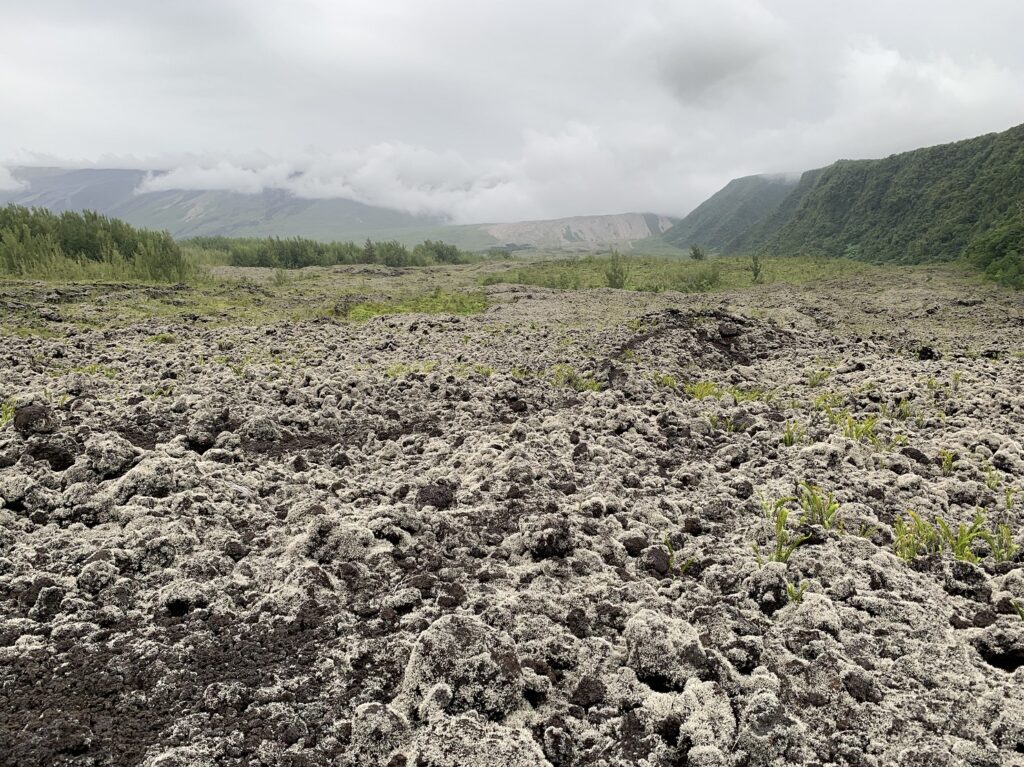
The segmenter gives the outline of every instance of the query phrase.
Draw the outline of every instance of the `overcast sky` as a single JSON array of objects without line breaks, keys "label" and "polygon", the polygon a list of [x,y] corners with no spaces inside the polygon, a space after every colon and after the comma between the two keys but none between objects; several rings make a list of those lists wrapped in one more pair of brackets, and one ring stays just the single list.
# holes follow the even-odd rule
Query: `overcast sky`
[{"label": "overcast sky", "polygon": [[1024,122],[1024,2],[1020,0],[861,0],[700,0],[290,0],[0,0],[0,188],[15,183],[2,165],[47,164],[174,169],[150,185],[256,191],[266,186],[286,187],[303,196],[341,196],[414,211],[445,213],[461,223],[639,210],[682,215],[733,177],[760,172],[800,171],[842,158],[872,157],[998,130]]}]

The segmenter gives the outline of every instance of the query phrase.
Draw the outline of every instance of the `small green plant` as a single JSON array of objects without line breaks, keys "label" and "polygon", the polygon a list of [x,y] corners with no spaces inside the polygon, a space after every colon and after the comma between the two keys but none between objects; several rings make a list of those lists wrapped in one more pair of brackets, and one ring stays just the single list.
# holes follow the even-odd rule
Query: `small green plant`
[{"label": "small green plant", "polygon": [[668,566],[669,573],[671,573],[673,578],[685,576],[686,573],[695,562],[694,558],[687,558],[683,563],[677,563],[677,556],[672,542],[670,536],[666,535],[663,542],[669,553]]},{"label": "small green plant", "polygon": [[815,388],[822,385],[827,381],[831,374],[830,370],[824,368],[814,371],[810,371],[806,374],[806,378],[808,386]]},{"label": "small green plant", "polygon": [[879,532],[879,528],[864,522],[860,522],[856,536],[869,540],[873,538],[875,534]]},{"label": "small green plant", "polygon": [[798,604],[802,602],[807,588],[807,583],[798,581],[796,584],[792,583],[787,583],[787,596],[789,602]]},{"label": "small green plant", "polygon": [[759,254],[755,253],[750,256],[750,260],[745,268],[751,275],[753,284],[760,284],[764,281],[765,273],[764,265]]},{"label": "small green plant", "polygon": [[1015,496],[1017,492],[1016,488],[1012,487],[1006,487],[1004,490],[1004,505],[1007,512],[1011,512],[1014,510],[1015,502]]},{"label": "small green plant", "polygon": [[580,392],[585,391],[599,391],[603,388],[601,383],[597,381],[591,376],[581,374],[569,365],[562,364],[558,364],[552,367],[552,384],[559,388],[570,388]]},{"label": "small green plant", "polygon": [[1005,562],[1013,560],[1020,548],[1014,539],[1012,530],[1007,524],[999,524],[991,531],[983,532],[982,536],[988,545],[992,556],[998,562]]},{"label": "small green plant", "polygon": [[893,415],[900,420],[906,421],[914,416],[914,412],[908,401],[904,399],[900,399],[898,402]]},{"label": "small green plant", "polygon": [[608,263],[604,270],[605,279],[608,287],[616,289],[625,289],[628,276],[628,268],[623,257],[617,251],[613,251]]},{"label": "small green plant", "polygon": [[164,345],[168,345],[176,343],[178,339],[173,333],[163,332],[151,336],[146,339],[146,343],[150,343]]},{"label": "small green plant", "polygon": [[677,387],[677,381],[674,375],[663,373],[655,373],[652,377],[654,382],[660,386],[675,390]]},{"label": "small green plant", "polygon": [[834,426],[846,415],[845,411],[840,411],[839,409],[843,403],[843,397],[835,392],[827,391],[816,397],[813,403],[813,407],[823,413],[830,424]]},{"label": "small green plant", "polygon": [[494,374],[494,369],[492,366],[478,363],[473,366],[473,370],[478,374],[484,377],[489,377]]},{"label": "small green plant", "polygon": [[936,525],[944,541],[946,546],[953,555],[955,559],[970,562],[977,562],[978,558],[972,548],[974,540],[985,537],[985,518],[983,513],[978,511],[970,525],[960,524],[954,529],[940,517],[936,517]]},{"label": "small green plant", "polygon": [[732,396],[737,403],[755,401],[772,402],[776,400],[778,396],[776,392],[754,388],[742,389],[738,387],[729,387],[728,394]]},{"label": "small green plant", "polygon": [[1010,603],[1014,611],[1021,620],[1024,621],[1024,607],[1021,603],[1016,600],[1011,600]]},{"label": "small green plant", "polygon": [[985,474],[985,483],[989,490],[996,491],[1002,483],[1002,479],[998,472],[991,464],[984,466]]},{"label": "small green plant", "polygon": [[2,427],[13,420],[15,412],[15,406],[13,401],[9,400],[0,404],[0,427]]},{"label": "small green plant", "polygon": [[896,519],[893,524],[894,536],[894,552],[901,558],[908,561],[918,556],[940,554],[943,549],[943,540],[937,528],[912,510],[908,510],[906,519],[901,517]]},{"label": "small green plant", "polygon": [[690,247],[690,256],[692,260],[697,261],[704,261],[706,258],[706,253],[704,249],[698,245],[695,244]]},{"label": "small green plant", "polygon": [[272,285],[279,288],[288,285],[291,281],[291,280],[284,268],[276,268],[270,280]]},{"label": "small green plant", "polygon": [[708,414],[706,418],[712,430],[721,430],[728,434],[734,433],[736,429],[736,423],[732,418],[727,416],[723,417],[713,414]]},{"label": "small green plant", "polygon": [[814,525],[816,524],[830,530],[837,527],[840,504],[830,491],[826,497],[820,488],[806,481],[799,484],[799,500],[802,512],[801,522]]},{"label": "small green plant", "polygon": [[711,398],[720,399],[723,395],[722,391],[716,383],[709,381],[700,381],[684,385],[684,390],[688,395],[694,399],[701,400],[707,398]]},{"label": "small green plant", "polygon": [[756,543],[752,545],[756,559],[761,566],[770,561],[787,563],[794,551],[807,540],[808,536],[795,536],[788,528],[788,520],[790,512],[787,504],[796,499],[790,498],[783,498],[772,500],[762,498],[761,505],[765,516],[772,526],[774,538],[773,545],[770,551],[765,556]]},{"label": "small green plant", "polygon": [[843,434],[846,437],[861,442],[869,443],[877,446],[880,441],[876,433],[876,429],[879,419],[875,416],[869,416],[862,419],[857,419],[847,412],[841,422]]},{"label": "small green plant", "polygon": [[951,451],[944,449],[940,450],[941,469],[943,476],[948,477],[952,475],[954,467],[955,456]]},{"label": "small green plant", "polygon": [[787,421],[784,427],[782,441],[785,446],[791,447],[804,441],[805,437],[805,429],[799,422],[793,421]]},{"label": "small green plant", "polygon": [[437,366],[437,362],[433,360],[428,360],[424,361],[410,363],[402,362],[394,362],[385,369],[384,374],[387,378],[393,379],[404,378],[413,374],[427,374],[433,371]]}]

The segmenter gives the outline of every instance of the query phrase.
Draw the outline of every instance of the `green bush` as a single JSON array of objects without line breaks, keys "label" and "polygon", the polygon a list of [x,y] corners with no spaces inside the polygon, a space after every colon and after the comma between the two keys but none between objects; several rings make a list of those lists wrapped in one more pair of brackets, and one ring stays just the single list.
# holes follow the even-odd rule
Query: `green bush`
[{"label": "green bush", "polygon": [[0,274],[16,277],[51,279],[108,279],[162,282],[182,282],[194,276],[195,268],[168,233],[134,228],[122,221],[105,217],[90,211],[80,213],[68,211],[58,215],[46,210],[11,205],[0,209]]},{"label": "green bush", "polygon": [[411,250],[398,241],[374,241],[367,239],[362,246],[352,242],[322,242],[302,237],[286,238],[243,238],[201,237],[189,240],[188,244],[211,254],[222,254],[207,260],[229,263],[234,266],[285,269],[295,269],[313,266],[327,266],[351,264],[380,264],[393,267],[419,266],[475,262],[479,258],[444,242],[427,240],[417,245]]}]

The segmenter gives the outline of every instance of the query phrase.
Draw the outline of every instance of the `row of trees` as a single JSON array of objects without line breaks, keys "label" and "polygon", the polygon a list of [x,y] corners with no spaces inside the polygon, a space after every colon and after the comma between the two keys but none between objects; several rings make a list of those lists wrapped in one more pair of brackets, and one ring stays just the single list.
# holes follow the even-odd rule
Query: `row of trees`
[{"label": "row of trees", "polygon": [[427,240],[410,249],[403,244],[393,240],[375,242],[368,239],[362,246],[352,242],[335,242],[327,243],[305,238],[248,238],[200,237],[188,241],[191,245],[206,250],[214,250],[226,253],[228,263],[238,266],[262,267],[292,269],[310,266],[328,266],[342,264],[380,264],[394,267],[465,263],[473,261],[476,257],[444,242]]},{"label": "row of trees", "polygon": [[87,277],[168,282],[180,282],[191,276],[194,268],[168,233],[137,229],[117,219],[111,219],[90,211],[81,213],[69,211],[58,214],[45,210],[11,205],[0,209],[0,273],[17,277]]}]

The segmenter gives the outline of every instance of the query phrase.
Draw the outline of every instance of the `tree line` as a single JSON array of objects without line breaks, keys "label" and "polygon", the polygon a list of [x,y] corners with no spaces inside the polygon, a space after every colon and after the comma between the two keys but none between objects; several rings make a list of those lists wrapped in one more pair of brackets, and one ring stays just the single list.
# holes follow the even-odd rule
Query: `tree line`
[{"label": "tree line", "polygon": [[0,209],[0,274],[18,277],[55,278],[126,279],[161,282],[181,282],[191,277],[195,269],[170,234],[136,228],[118,219],[112,219],[91,211],[54,213],[45,209],[10,205]]},{"label": "tree line", "polygon": [[411,249],[396,240],[374,241],[367,239],[363,245],[352,242],[322,242],[302,237],[284,238],[275,237],[260,238],[196,237],[186,242],[203,250],[226,252],[228,263],[236,266],[293,269],[311,266],[328,266],[346,264],[379,264],[394,267],[468,263],[477,260],[478,256],[461,250],[453,245],[439,241],[426,240]]}]

